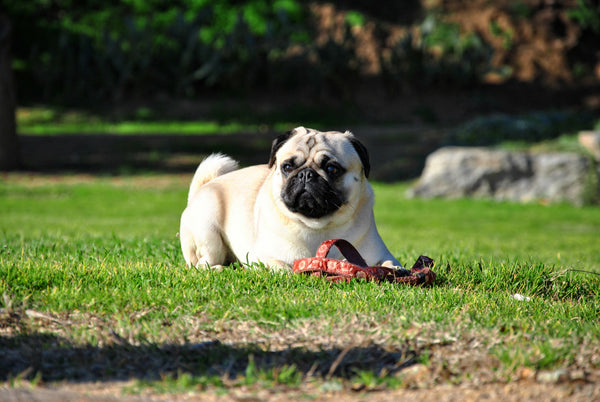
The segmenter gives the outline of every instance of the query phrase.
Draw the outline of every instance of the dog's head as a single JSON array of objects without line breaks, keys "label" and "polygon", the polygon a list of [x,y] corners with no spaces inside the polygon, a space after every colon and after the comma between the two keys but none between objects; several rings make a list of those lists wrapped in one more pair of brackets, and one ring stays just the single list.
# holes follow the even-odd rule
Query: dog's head
[{"label": "dog's head", "polygon": [[273,176],[274,196],[278,197],[288,210],[294,214],[299,214],[306,218],[318,220],[335,214],[346,205],[355,201],[363,190],[363,184],[368,176],[370,167],[367,149],[349,131],[343,132],[332,131],[323,132],[303,127],[299,127],[276,138],[273,142],[269,164],[269,167],[274,169]]}]

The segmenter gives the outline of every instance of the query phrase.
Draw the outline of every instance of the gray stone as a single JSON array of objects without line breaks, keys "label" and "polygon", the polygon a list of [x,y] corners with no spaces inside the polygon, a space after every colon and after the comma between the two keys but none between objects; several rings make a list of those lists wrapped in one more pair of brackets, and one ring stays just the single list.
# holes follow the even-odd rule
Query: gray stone
[{"label": "gray stone", "polygon": [[569,375],[567,371],[562,369],[551,371],[541,371],[537,374],[536,378],[538,382],[545,383],[562,383],[569,380]]},{"label": "gray stone", "polygon": [[594,157],[596,161],[600,161],[600,131],[581,131],[578,136],[579,143],[589,151]]},{"label": "gray stone", "polygon": [[574,153],[545,153],[537,154],[522,152],[513,152],[483,148],[459,147],[447,147],[438,150],[428,156],[422,175],[414,187],[409,190],[408,195],[428,198],[437,197],[489,197],[499,200],[522,201],[545,200],[552,202],[564,201],[579,205],[584,203],[590,184],[596,180],[591,160],[587,156]]}]

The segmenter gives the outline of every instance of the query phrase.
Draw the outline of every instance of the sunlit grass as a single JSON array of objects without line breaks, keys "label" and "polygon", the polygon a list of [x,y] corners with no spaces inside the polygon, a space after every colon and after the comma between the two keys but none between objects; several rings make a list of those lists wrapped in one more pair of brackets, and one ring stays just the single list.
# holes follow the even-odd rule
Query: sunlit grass
[{"label": "sunlit grass", "polygon": [[69,123],[65,122],[49,124],[41,124],[19,125],[19,134],[26,135],[46,135],[69,134],[77,135],[82,134],[144,135],[153,134],[181,134],[192,135],[215,134],[249,133],[273,130],[285,130],[288,125],[284,124],[273,127],[236,123],[229,123],[223,124],[212,121],[198,121],[182,122],[178,121],[166,122],[124,121],[116,123],[103,122],[91,123]]},{"label": "sunlit grass", "polygon": [[177,120],[169,120],[164,118],[156,119],[153,114],[142,109],[133,115],[123,119],[110,119],[100,114],[75,110],[61,111],[50,108],[20,108],[17,112],[17,121],[18,133],[22,135],[95,134],[129,135],[172,134],[200,135],[213,134],[250,133],[272,131],[284,131],[293,127],[293,123],[285,122],[270,122],[266,124],[256,124],[232,120],[225,122],[221,122],[211,119],[194,119],[185,121]]},{"label": "sunlit grass", "polygon": [[[597,314],[600,307],[600,278],[591,272],[600,272],[600,209],[558,205],[518,204],[476,200],[408,200],[404,195],[407,185],[374,184],[377,199],[375,213],[379,230],[394,255],[409,267],[420,253],[436,259],[437,282],[429,289],[360,282],[333,285],[320,279],[288,274],[273,274],[263,268],[234,267],[218,272],[185,267],[176,235],[180,216],[185,203],[187,182],[179,179],[151,187],[152,176],[109,179],[45,181],[15,174],[0,183],[0,290],[5,310],[24,315],[26,311],[38,311],[72,324],[57,327],[34,321],[14,324],[14,314],[3,321],[8,329],[14,327],[13,337],[0,338],[14,349],[14,342],[36,342],[38,331],[73,345],[74,353],[100,353],[101,378],[128,372],[124,353],[134,360],[149,356],[160,362],[135,376],[143,380],[127,390],[136,393],[149,387],[157,392],[218,391],[247,386],[296,388],[315,380],[308,372],[323,380],[322,387],[406,387],[401,376],[386,375],[393,366],[368,357],[374,353],[428,366],[434,371],[448,364],[447,350],[425,347],[443,342],[459,345],[475,333],[492,367],[471,366],[452,378],[456,383],[477,377],[482,369],[498,373],[502,381],[524,366],[538,371],[570,366],[575,361],[593,368],[592,354],[600,348]],[[66,363],[41,367],[43,379],[69,380],[73,367],[82,372],[89,370],[84,360],[72,358],[58,345],[56,351]],[[345,345],[352,346],[349,357],[332,379],[328,372]],[[183,357],[180,365],[170,357],[169,350],[176,347]],[[156,372],[165,366],[177,368],[177,372]],[[515,300],[514,293],[528,296],[530,301]],[[127,344],[115,350],[114,339]],[[298,346],[282,348],[288,341]],[[50,337],[45,348],[53,349]]]}]

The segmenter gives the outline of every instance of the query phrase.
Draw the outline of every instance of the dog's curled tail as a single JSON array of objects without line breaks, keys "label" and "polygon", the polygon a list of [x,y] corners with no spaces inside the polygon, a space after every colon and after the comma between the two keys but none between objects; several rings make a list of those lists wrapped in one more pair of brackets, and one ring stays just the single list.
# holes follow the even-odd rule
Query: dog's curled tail
[{"label": "dog's curled tail", "polygon": [[191,182],[188,197],[188,204],[201,186],[205,184],[219,176],[238,169],[238,162],[230,157],[220,153],[215,153],[210,155],[201,162],[197,169]]}]

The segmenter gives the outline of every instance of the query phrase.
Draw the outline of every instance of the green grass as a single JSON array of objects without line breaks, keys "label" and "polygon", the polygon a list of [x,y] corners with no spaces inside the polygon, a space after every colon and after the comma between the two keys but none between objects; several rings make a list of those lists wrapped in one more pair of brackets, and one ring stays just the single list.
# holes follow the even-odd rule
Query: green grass
[{"label": "green grass", "polygon": [[70,134],[74,135],[97,134],[128,135],[177,134],[192,134],[196,135],[219,134],[229,134],[243,132],[251,133],[268,130],[288,130],[289,124],[279,124],[273,127],[239,123],[221,123],[214,121],[191,121],[187,122],[173,121],[155,121],[151,122],[143,121],[131,121],[113,122],[100,121],[91,124],[87,122],[70,122],[27,124],[20,124],[18,130],[20,135],[55,135]]},{"label": "green grass", "polygon": [[523,141],[505,141],[499,144],[499,148],[505,149],[511,151],[516,151],[540,153],[563,152],[570,152],[584,154],[589,154],[590,151],[580,144],[577,134],[569,133],[571,134],[564,134],[556,138],[544,140],[532,144],[531,142]]},{"label": "green grass", "polygon": [[[411,265],[421,253],[436,259],[437,283],[429,289],[370,283],[329,284],[316,278],[271,273],[259,267],[248,269],[239,267],[216,272],[185,267],[176,235],[188,188],[183,180],[156,179],[164,185],[149,185],[154,177],[80,180],[31,180],[28,176],[13,175],[0,182],[0,291],[5,309],[0,314],[0,348],[18,352],[23,358],[0,365],[0,377],[5,381],[20,377],[29,364],[28,377],[48,382],[134,378],[138,381],[124,391],[135,393],[149,388],[157,392],[226,392],[243,387],[285,389],[318,394],[332,388],[368,390],[415,386],[402,370],[419,362],[433,373],[447,372],[446,376],[433,375],[429,386],[445,382],[504,381],[516,378],[519,369],[547,370],[580,367],[592,372],[600,370],[595,354],[600,351],[600,276],[600,208],[577,208],[567,205],[524,205],[478,200],[408,200],[404,195],[407,185],[375,184],[378,229],[395,256],[406,265]],[[466,353],[473,362],[454,367],[460,353]],[[515,292],[532,298],[529,302],[513,299]],[[29,354],[40,349],[42,357]]]},{"label": "green grass", "polygon": [[216,115],[201,119],[196,118],[185,121],[178,119],[171,120],[167,117],[155,118],[155,111],[145,108],[139,108],[135,112],[121,118],[116,119],[103,113],[97,113],[75,110],[63,110],[52,108],[19,108],[16,115],[18,131],[22,135],[47,135],[70,134],[74,135],[97,134],[130,135],[175,134],[193,134],[197,135],[216,134],[227,134],[243,132],[251,133],[269,130],[276,130],[283,131],[288,130],[294,125],[289,122],[273,121],[268,124],[259,124],[230,117],[225,121],[218,119]]},{"label": "green grass", "polygon": [[94,124],[84,123],[65,123],[49,125],[43,124],[36,124],[24,126],[19,126],[19,133],[23,135],[45,135],[68,134],[80,135],[83,134],[112,134],[114,135],[155,134],[226,134],[242,132],[259,132],[259,126],[232,123],[226,124],[222,124],[212,121],[174,122],[154,122],[132,121],[126,121],[117,123],[99,122]]},{"label": "green grass", "polygon": [[342,120],[347,124],[356,120],[355,112],[346,108],[336,109],[294,106],[286,107],[279,111],[268,110],[261,112],[248,113],[249,109],[256,106],[243,101],[233,105],[229,104],[221,105],[215,101],[209,109],[196,105],[196,108],[180,107],[176,105],[129,108],[116,106],[110,110],[83,110],[72,108],[48,107],[19,107],[15,113],[19,135],[76,135],[97,134],[130,135],[174,134],[199,135],[268,132],[285,132],[301,124],[316,128],[338,126]]}]

